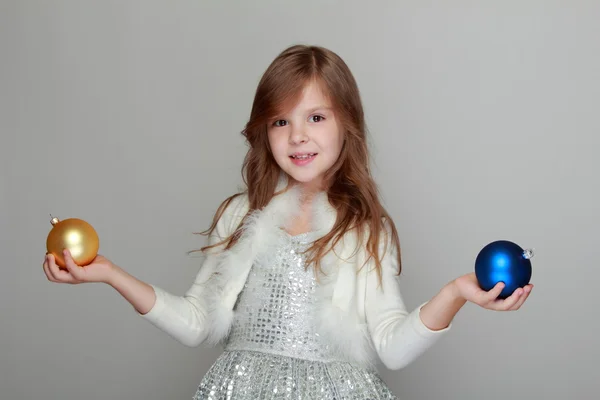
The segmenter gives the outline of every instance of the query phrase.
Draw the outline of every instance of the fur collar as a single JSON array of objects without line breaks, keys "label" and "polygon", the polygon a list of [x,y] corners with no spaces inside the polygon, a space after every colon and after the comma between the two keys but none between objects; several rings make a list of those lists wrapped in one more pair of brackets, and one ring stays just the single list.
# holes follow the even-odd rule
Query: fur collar
[{"label": "fur collar", "polygon": [[[223,340],[228,334],[235,313],[234,308],[238,296],[243,288],[252,266],[257,261],[265,261],[273,253],[272,249],[280,244],[285,237],[281,232],[298,212],[302,194],[298,187],[291,187],[271,200],[265,208],[250,215],[245,223],[243,232],[237,244],[233,248],[218,255],[217,267],[207,286],[209,293],[207,301],[211,326],[207,341],[213,345]],[[357,265],[362,259],[361,252],[356,252],[357,239],[355,234],[346,234],[334,250],[329,252],[321,262],[324,274],[320,275],[317,293],[319,297],[319,329],[341,358],[363,364],[372,364],[373,354],[365,322],[356,306],[357,282]],[[328,200],[325,192],[317,194],[313,202],[311,228],[320,238],[331,230],[336,220],[336,212]],[[277,187],[278,192],[286,188],[287,184],[286,178],[282,178]]]}]

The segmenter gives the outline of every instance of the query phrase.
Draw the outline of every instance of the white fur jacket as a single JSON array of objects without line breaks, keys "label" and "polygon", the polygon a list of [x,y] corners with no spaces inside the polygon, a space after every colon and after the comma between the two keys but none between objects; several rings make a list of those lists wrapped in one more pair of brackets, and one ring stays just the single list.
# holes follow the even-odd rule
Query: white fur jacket
[{"label": "white fur jacket", "polygon": [[[428,329],[422,322],[419,315],[422,305],[411,312],[407,311],[400,292],[397,272],[398,268],[394,246],[389,245],[382,261],[382,284],[380,285],[371,260],[365,267],[359,268],[366,258],[364,250],[356,252],[357,235],[348,233],[338,244],[335,254],[330,251],[320,263],[327,276],[319,276],[320,332],[345,360],[365,365],[373,365],[379,359],[388,369],[399,369],[409,364],[437,341],[450,327],[435,331]],[[227,336],[235,312],[234,305],[244,285],[254,261],[270,255],[269,246],[277,246],[281,231],[299,208],[299,189],[291,189],[273,199],[264,209],[248,218],[240,241],[229,251],[213,251],[208,254],[193,284],[183,296],[173,295],[152,284],[157,299],[152,309],[141,316],[186,346],[197,346],[203,343],[217,344]],[[248,197],[242,194],[227,207],[209,240],[211,244],[229,236],[236,228],[248,210]],[[313,207],[312,230],[325,234],[333,225],[337,217],[324,192],[316,198]]]}]

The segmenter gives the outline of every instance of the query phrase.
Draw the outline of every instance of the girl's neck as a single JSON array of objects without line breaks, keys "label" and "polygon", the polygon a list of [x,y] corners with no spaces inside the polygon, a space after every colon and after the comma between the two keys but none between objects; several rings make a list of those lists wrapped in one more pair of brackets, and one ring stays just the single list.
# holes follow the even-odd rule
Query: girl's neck
[{"label": "girl's neck", "polygon": [[315,196],[324,191],[325,191],[325,185],[321,182],[311,182],[305,183],[295,182],[294,184],[299,186],[301,188],[302,196],[301,201],[303,205],[310,205]]},{"label": "girl's neck", "polygon": [[288,234],[293,236],[310,231],[311,226],[313,202],[314,198],[325,189],[313,184],[305,184],[296,182],[295,185],[299,185],[301,189],[300,209],[298,215],[293,220],[287,230]]},{"label": "girl's neck", "polygon": [[312,222],[312,198],[309,200],[303,200],[300,205],[300,212],[288,222],[288,226],[287,231],[289,235],[295,236],[299,234],[305,233],[311,230]]}]

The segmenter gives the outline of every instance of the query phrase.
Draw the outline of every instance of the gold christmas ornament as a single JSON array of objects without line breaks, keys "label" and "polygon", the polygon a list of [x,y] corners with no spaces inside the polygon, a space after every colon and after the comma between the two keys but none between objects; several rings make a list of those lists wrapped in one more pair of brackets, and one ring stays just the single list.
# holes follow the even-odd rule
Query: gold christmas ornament
[{"label": "gold christmas ornament", "polygon": [[96,231],[90,224],[83,220],[76,218],[71,218],[63,220],[51,216],[51,223],[53,227],[48,235],[46,243],[47,251],[55,257],[56,264],[62,268],[66,267],[63,255],[63,250],[68,248],[76,265],[83,267],[91,263],[97,255],[99,247],[99,239]]}]

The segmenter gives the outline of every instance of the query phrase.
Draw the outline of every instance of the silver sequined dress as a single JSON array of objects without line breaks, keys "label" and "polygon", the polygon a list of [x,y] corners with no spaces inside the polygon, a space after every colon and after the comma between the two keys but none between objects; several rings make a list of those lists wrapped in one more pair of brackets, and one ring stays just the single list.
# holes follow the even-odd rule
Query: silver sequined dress
[{"label": "silver sequined dress", "polygon": [[301,253],[310,242],[312,233],[291,236],[283,232],[287,244],[278,250],[275,265],[254,265],[236,304],[237,311],[223,354],[216,360],[202,380],[194,397],[195,400],[226,400],[300,399],[320,400],[397,399],[380,378],[375,370],[366,369],[337,359],[320,338],[313,320],[316,307],[314,275],[312,269],[305,269],[304,257]]}]

